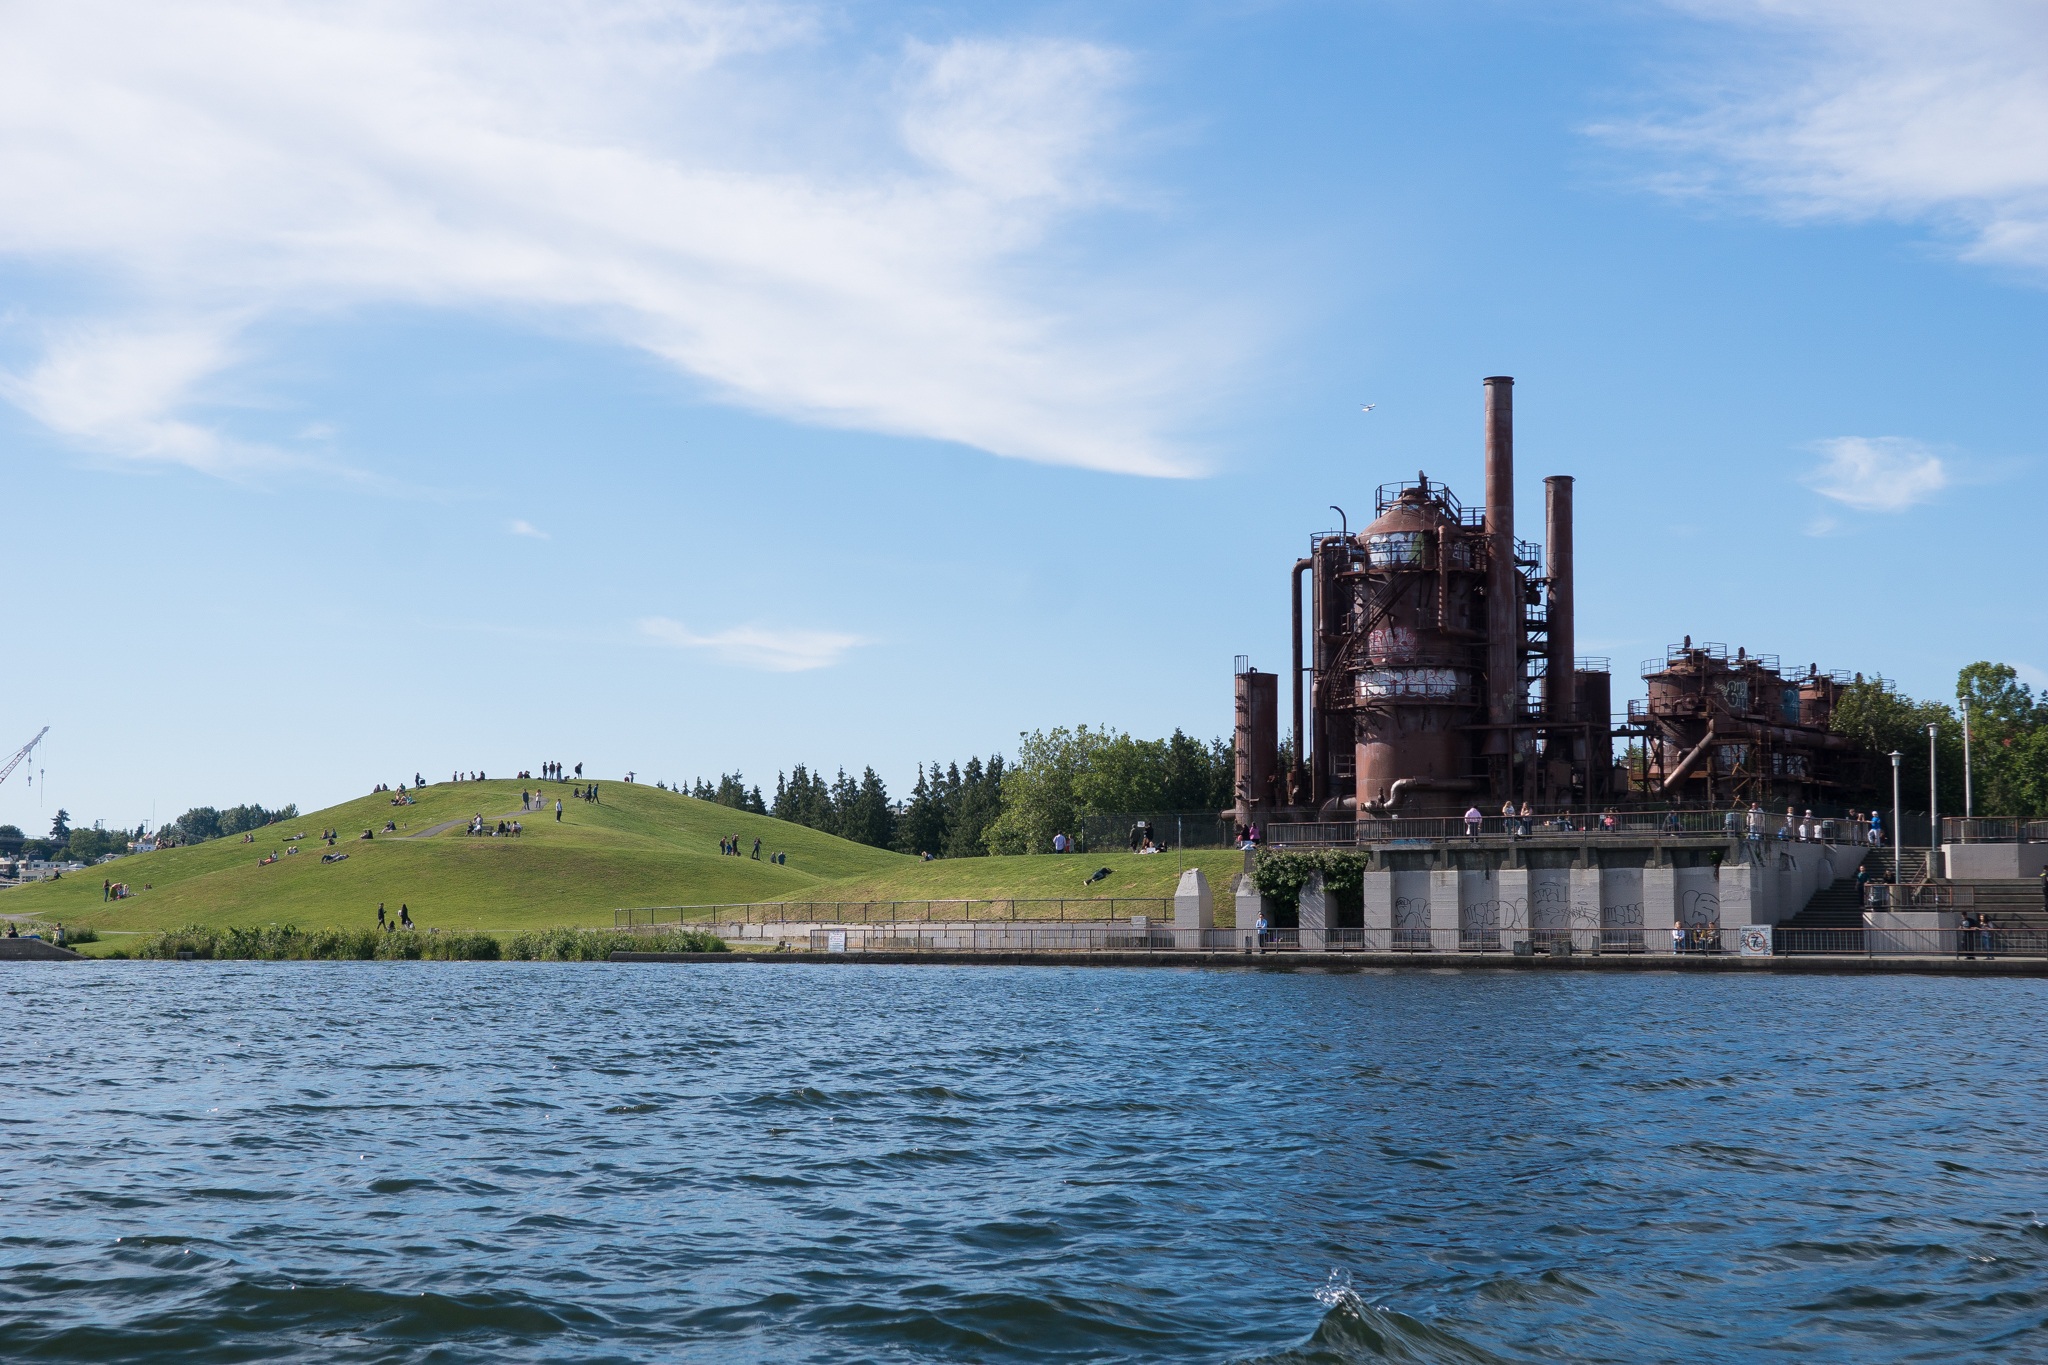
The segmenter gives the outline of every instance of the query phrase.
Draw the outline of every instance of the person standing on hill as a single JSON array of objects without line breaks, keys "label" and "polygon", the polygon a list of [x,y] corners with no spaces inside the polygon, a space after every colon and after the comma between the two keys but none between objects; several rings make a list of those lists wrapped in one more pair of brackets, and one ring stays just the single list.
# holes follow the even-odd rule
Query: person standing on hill
[{"label": "person standing on hill", "polygon": [[386,912],[384,904],[380,902],[377,908],[376,915],[377,923],[380,929],[385,925],[386,919]]},{"label": "person standing on hill", "polygon": [[761,855],[762,841],[758,835],[753,840],[751,856],[752,860],[759,860]]},{"label": "person standing on hill", "polygon": [[583,770],[583,764],[579,762],[575,767],[574,772],[576,777],[580,780]]},{"label": "person standing on hill", "polygon": [[555,819],[558,824],[562,821],[563,803],[558,796],[554,806]]}]

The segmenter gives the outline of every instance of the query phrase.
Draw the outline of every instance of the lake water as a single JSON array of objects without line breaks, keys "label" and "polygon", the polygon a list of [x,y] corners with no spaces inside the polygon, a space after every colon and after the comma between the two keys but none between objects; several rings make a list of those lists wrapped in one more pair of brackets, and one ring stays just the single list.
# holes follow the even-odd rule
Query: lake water
[{"label": "lake water", "polygon": [[12,1056],[0,1125],[7,1180],[0,1238],[0,1356],[48,1361],[1154,1360],[1283,1361],[2048,1359],[2048,1195],[2040,1147],[2048,1097],[2037,1042],[2048,985],[2023,981],[1422,971],[1350,975],[1039,968],[137,963],[5,965],[0,1010]]}]

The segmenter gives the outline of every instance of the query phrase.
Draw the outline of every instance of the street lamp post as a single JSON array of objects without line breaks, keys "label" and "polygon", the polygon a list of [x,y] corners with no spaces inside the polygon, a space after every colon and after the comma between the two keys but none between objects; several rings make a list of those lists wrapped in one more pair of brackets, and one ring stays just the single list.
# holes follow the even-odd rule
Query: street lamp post
[{"label": "street lamp post", "polygon": [[1902,753],[1894,749],[1889,755],[1892,767],[1894,796],[1894,819],[1891,839],[1894,864],[1893,883],[1898,883],[1902,872],[1901,857],[1902,806],[1901,789],[1901,775]]},{"label": "street lamp post", "polygon": [[1929,805],[1930,841],[1927,877],[1931,881],[1934,877],[1938,848],[1938,805],[1936,781],[1936,742],[1937,724],[1930,722],[1927,726],[1930,770],[1929,777]]},{"label": "street lamp post", "polygon": [[1962,731],[1965,768],[1965,819],[1974,818],[1973,790],[1972,751],[1970,725],[1970,702],[1965,698],[1962,705]]}]

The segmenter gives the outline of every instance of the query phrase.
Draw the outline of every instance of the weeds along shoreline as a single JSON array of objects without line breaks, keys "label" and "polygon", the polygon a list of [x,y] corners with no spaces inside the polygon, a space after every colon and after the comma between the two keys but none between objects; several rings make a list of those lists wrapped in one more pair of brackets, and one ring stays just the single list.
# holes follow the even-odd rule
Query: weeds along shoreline
[{"label": "weeds along shoreline", "polygon": [[152,959],[307,961],[606,961],[614,951],[730,952],[726,942],[705,930],[685,930],[650,935],[564,927],[514,933],[503,937],[478,931],[436,932],[327,928],[306,930],[289,924],[249,928],[218,928],[197,925],[158,933],[134,951],[106,956]]}]

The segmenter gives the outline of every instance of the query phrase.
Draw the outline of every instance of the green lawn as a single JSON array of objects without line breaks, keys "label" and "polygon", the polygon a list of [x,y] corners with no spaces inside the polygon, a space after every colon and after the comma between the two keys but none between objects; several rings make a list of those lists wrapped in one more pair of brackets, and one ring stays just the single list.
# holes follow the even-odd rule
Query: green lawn
[{"label": "green lawn", "polygon": [[[792,891],[776,899],[839,901],[914,901],[937,899],[1124,897],[1161,897],[1173,895],[1182,867],[1201,867],[1217,899],[1219,912],[1243,864],[1243,853],[1230,850],[1195,850],[1185,854],[1136,855],[1127,853],[972,858],[897,864]],[[1103,866],[1111,869],[1111,876],[1091,886],[1083,886],[1088,877]]]},{"label": "green lawn", "polygon": [[[643,785],[603,782],[598,805],[567,798],[571,784],[546,784],[550,810],[519,816],[527,830],[521,839],[471,839],[461,825],[427,839],[382,834],[387,818],[401,823],[400,835],[418,835],[442,821],[515,815],[522,782],[493,781],[428,786],[413,806],[393,809],[386,794],[366,796],[260,832],[252,845],[236,837],[130,857],[64,879],[0,892],[0,912],[110,930],[293,923],[308,927],[372,922],[379,901],[393,914],[403,902],[423,926],[501,930],[572,924],[609,926],[619,906],[772,900],[798,894],[807,886],[918,866],[911,858]],[[719,856],[717,841],[726,834],[763,839],[763,860]],[[347,861],[322,865],[319,829],[338,827]],[[136,895],[103,905],[101,880],[127,881]],[[291,846],[285,835],[304,832],[300,852],[263,867],[260,858]],[[564,798],[564,822],[556,824],[550,807],[557,794]],[[765,857],[776,850],[788,853],[788,866],[771,865]],[[366,827],[378,832],[370,841],[357,838]]]},{"label": "green lawn", "polygon": [[[392,808],[386,794],[366,796],[260,832],[252,845],[236,837],[126,858],[63,879],[0,892],[0,912],[111,932],[282,923],[308,928],[371,923],[379,901],[394,915],[403,902],[422,926],[503,931],[559,925],[611,926],[616,907],[782,901],[883,901],[1171,896],[1182,865],[1202,866],[1217,897],[1220,919],[1243,854],[1226,850],[1140,856],[1125,853],[922,861],[643,785],[604,782],[599,805],[568,799],[570,784],[546,784],[549,811],[519,816],[527,830],[521,838],[469,838],[462,829],[479,812],[490,821],[517,813],[522,782],[491,781],[428,786],[411,807]],[[718,855],[718,839],[727,834],[763,839],[763,860]],[[337,827],[344,862],[321,864],[320,829]],[[101,880],[128,882],[135,896],[103,905]],[[464,822],[431,837],[395,837],[381,832],[386,819],[400,822],[399,836],[417,836],[445,821]],[[286,834],[305,833],[300,852],[263,867],[261,858],[292,846]],[[139,940],[115,937],[87,949],[95,954],[134,947]],[[564,798],[564,821],[557,825],[550,808],[557,794]],[[1091,887],[1082,883],[1101,866],[1112,875]],[[766,861],[776,850],[788,853],[787,867]]]}]

